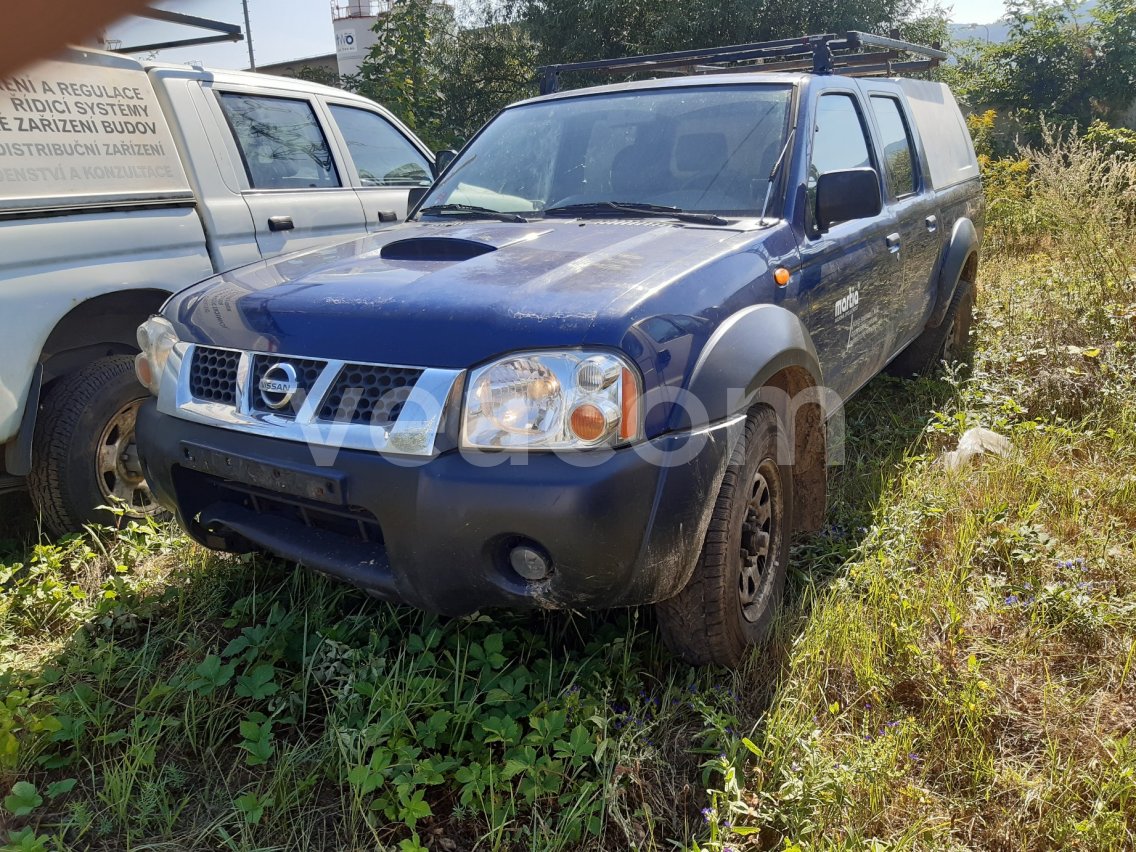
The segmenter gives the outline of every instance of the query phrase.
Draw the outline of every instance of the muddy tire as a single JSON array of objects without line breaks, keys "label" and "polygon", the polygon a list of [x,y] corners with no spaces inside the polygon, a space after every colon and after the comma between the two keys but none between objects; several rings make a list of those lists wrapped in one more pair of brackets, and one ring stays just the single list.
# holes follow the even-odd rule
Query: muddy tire
[{"label": "muddy tire", "polygon": [[141,473],[134,441],[134,428],[137,410],[148,394],[135,377],[132,357],[125,355],[101,358],[60,379],[50,386],[42,398],[33,441],[33,466],[28,478],[29,492],[46,530],[56,536],[77,531],[87,524],[118,525],[122,521],[114,513],[97,507],[116,504],[127,511],[126,518],[140,518],[161,513]]},{"label": "muddy tire", "polygon": [[746,419],[744,440],[739,441],[716,499],[702,551],[689,583],[676,597],[655,605],[662,637],[671,651],[692,665],[716,664],[734,668],[744,660],[752,646],[767,638],[777,613],[785,586],[792,520],[793,489],[791,467],[778,465],[783,434],[773,409],[759,405]]},{"label": "muddy tire", "polygon": [[889,364],[886,370],[888,374],[904,378],[919,375],[931,375],[941,368],[943,361],[948,364],[966,360],[970,353],[969,339],[973,321],[976,287],[972,282],[960,281],[942,323],[935,328],[927,329]]}]

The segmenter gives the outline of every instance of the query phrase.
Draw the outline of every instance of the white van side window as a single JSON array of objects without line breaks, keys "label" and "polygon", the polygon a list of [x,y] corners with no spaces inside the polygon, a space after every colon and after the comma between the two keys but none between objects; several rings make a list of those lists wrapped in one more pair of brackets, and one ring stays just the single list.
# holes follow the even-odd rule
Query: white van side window
[{"label": "white van side window", "polygon": [[364,187],[406,187],[429,186],[432,181],[430,165],[423,155],[412,145],[389,123],[380,116],[367,110],[330,103],[331,113],[343,136]]},{"label": "white van side window", "polygon": [[341,183],[327,141],[310,104],[304,100],[234,93],[221,93],[219,100],[238,144],[251,186],[257,189],[294,189],[340,187]]}]

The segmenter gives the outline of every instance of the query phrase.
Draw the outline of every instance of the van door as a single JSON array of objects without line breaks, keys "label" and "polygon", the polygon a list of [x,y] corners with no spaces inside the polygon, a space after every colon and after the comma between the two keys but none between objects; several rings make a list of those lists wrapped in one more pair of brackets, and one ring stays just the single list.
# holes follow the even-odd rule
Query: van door
[{"label": "van door", "polygon": [[818,351],[827,386],[845,399],[882,369],[892,352],[890,347],[901,299],[901,241],[893,214],[886,205],[878,217],[836,224],[823,234],[817,226],[815,212],[815,189],[820,174],[864,167],[880,169],[867,133],[867,124],[858,99],[852,92],[823,93],[814,105],[805,217],[803,224],[801,294],[805,301],[803,318]]},{"label": "van door", "polygon": [[937,194],[932,191],[926,178],[909,119],[898,96],[889,93],[871,92],[869,101],[876,124],[886,180],[888,202],[898,223],[901,240],[904,302],[897,318],[896,338],[892,346],[892,353],[900,351],[922,331],[936,294],[937,273],[943,237],[940,225]]},{"label": "van door", "polygon": [[411,189],[430,186],[432,179],[432,165],[424,152],[410,140],[402,130],[380,113],[355,104],[331,101],[326,103],[334,131],[338,132],[342,146],[349,154],[348,177],[362,204],[368,230],[374,230],[389,223],[386,214],[393,213],[400,221],[406,218]]},{"label": "van door", "polygon": [[264,258],[366,233],[364,213],[357,195],[344,177],[345,167],[336,155],[318,115],[315,102],[303,97],[286,97],[242,91],[217,91],[217,98],[243,162],[247,185],[241,192],[253,218],[257,243]]}]

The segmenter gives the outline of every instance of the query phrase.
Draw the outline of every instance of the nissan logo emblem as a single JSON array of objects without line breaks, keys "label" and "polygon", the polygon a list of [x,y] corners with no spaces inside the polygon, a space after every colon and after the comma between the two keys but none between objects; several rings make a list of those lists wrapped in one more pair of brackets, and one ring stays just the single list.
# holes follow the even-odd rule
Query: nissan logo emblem
[{"label": "nissan logo emblem", "polygon": [[290,363],[281,362],[273,365],[267,369],[259,381],[258,388],[262,401],[270,408],[274,410],[282,409],[289,405],[299,390],[299,385],[295,368]]}]

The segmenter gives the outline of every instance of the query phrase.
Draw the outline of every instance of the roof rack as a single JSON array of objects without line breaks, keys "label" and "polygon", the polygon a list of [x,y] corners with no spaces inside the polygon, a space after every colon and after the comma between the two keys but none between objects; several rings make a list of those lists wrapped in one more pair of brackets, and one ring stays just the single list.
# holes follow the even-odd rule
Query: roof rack
[{"label": "roof rack", "polygon": [[[805,72],[821,75],[841,74],[851,76],[890,76],[931,70],[949,57],[938,44],[929,47],[901,40],[897,30],[888,37],[851,30],[844,35],[816,34],[795,38],[713,48],[690,50],[544,66],[539,69],[541,95],[559,92],[561,74],[588,71],[604,74],[659,72],[684,75],[712,73]],[[904,53],[922,57],[916,60],[899,61]]]}]

